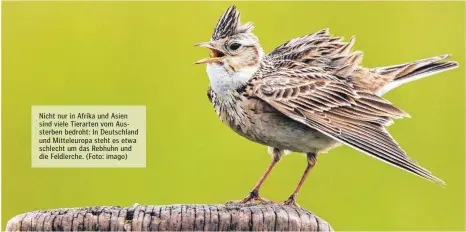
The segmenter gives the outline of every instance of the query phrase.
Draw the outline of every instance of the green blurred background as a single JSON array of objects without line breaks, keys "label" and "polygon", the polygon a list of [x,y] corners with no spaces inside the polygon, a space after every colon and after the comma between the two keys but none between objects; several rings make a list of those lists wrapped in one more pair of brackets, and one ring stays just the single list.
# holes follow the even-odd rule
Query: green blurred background
[{"label": "green blurred background", "polygon": [[[3,2],[2,25],[3,42],[2,163],[2,224],[15,215],[31,210],[98,205],[166,204],[185,203],[220,203],[244,197],[264,171],[270,160],[265,147],[248,141],[233,132],[219,121],[206,96],[208,81],[204,66],[195,66],[193,62],[208,55],[206,50],[191,47],[195,43],[208,40],[219,17],[230,3],[223,2]],[[465,206],[464,64],[460,68],[409,84],[384,96],[411,115],[412,119],[397,120],[389,130],[411,157],[446,181],[448,186],[443,188],[346,147],[340,147],[320,156],[319,161],[302,190],[297,203],[330,222],[336,230],[464,230]],[[242,2],[237,5],[242,14],[242,21],[253,21],[264,48],[267,52],[289,39],[328,27],[333,34],[348,37],[356,35],[356,48],[365,51],[364,66],[371,67],[397,64],[451,52],[460,65],[465,63],[465,2]],[[81,169],[77,168],[31,169],[31,105],[134,105],[147,105],[147,169]],[[306,165],[305,157],[291,154],[283,158],[261,190],[262,196],[275,200],[285,200],[295,187]]]}]

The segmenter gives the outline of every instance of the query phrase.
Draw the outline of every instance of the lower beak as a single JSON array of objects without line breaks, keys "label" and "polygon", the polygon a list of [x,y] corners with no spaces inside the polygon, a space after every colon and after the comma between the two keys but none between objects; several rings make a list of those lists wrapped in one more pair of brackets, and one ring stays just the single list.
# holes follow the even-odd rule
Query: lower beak
[{"label": "lower beak", "polygon": [[224,53],[214,47],[211,43],[212,42],[203,42],[193,45],[196,47],[205,47],[209,49],[210,49],[211,53],[209,58],[205,58],[197,61],[193,64],[213,63],[219,62],[223,59]]},{"label": "lower beak", "polygon": [[213,57],[211,58],[206,58],[196,61],[194,64],[212,63],[218,62],[222,60],[222,58],[220,57]]}]

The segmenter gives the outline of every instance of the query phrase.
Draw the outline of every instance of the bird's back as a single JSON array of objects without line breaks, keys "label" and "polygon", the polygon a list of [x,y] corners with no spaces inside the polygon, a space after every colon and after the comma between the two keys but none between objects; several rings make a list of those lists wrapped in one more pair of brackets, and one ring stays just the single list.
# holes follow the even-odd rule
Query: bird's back
[{"label": "bird's back", "polygon": [[274,62],[276,68],[280,68],[299,69],[309,67],[317,67],[321,68],[329,74],[342,78],[350,82],[357,88],[368,90],[380,96],[393,89],[405,83],[457,67],[457,62],[451,61],[442,61],[450,56],[448,55],[442,55],[403,64],[384,67],[372,68],[366,68],[361,66],[364,54],[360,51],[351,51],[355,41],[354,36],[347,42],[342,42],[343,38],[331,36],[328,29],[324,29],[315,33],[293,39],[281,45],[268,54],[269,58]]}]

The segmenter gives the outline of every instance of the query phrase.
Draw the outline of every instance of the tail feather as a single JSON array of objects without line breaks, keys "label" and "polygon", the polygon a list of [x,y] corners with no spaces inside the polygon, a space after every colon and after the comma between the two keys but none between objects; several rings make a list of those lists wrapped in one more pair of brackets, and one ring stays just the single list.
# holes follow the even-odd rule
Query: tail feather
[{"label": "tail feather", "polygon": [[458,63],[454,61],[449,61],[447,62],[435,63],[427,65],[424,66],[414,70],[413,72],[408,73],[404,75],[397,76],[394,80],[395,81],[399,81],[404,79],[408,79],[415,76],[421,75],[432,74],[440,72],[445,71],[448,69],[455,68],[458,66]]},{"label": "tail feather", "polygon": [[375,93],[380,96],[395,88],[400,86],[406,83],[416,80],[438,73],[458,67],[458,63],[454,61],[449,61],[439,62],[451,56],[448,54],[420,60],[413,62],[397,65],[387,67],[377,68],[373,71],[378,73],[382,75],[388,75],[393,77],[392,81],[387,84]]}]

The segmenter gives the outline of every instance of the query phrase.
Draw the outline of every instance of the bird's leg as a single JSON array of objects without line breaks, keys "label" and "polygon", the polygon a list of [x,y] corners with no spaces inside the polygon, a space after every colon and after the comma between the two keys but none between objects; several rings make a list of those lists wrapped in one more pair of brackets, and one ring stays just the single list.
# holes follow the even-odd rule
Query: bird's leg
[{"label": "bird's leg", "polygon": [[262,203],[272,203],[272,201],[267,199],[263,198],[259,195],[259,191],[261,187],[276,164],[280,159],[283,154],[284,151],[276,148],[273,148],[272,154],[273,158],[272,162],[270,164],[263,175],[255,185],[249,195],[242,200],[238,201],[228,202],[231,203],[237,203],[242,204],[250,202],[250,203],[254,203],[254,201],[258,201]]},{"label": "bird's leg", "polygon": [[307,161],[308,163],[303,175],[302,176],[295,190],[291,196],[284,202],[285,205],[289,205],[300,206],[296,204],[296,199],[299,192],[309,173],[312,168],[313,168],[317,161],[317,154],[315,153],[307,153]]}]

